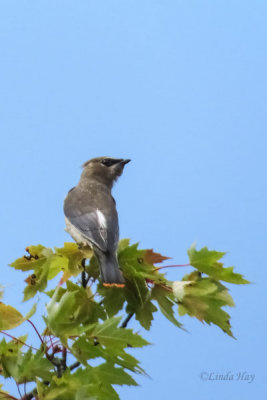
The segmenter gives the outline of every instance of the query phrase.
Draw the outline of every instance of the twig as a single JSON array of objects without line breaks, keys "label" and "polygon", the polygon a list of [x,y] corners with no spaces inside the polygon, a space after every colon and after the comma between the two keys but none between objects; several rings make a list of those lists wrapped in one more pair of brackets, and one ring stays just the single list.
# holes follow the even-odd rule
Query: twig
[{"label": "twig", "polygon": [[38,331],[34,324],[29,320],[27,320],[32,326],[36,332],[40,340],[45,347],[45,354],[48,360],[56,367],[57,371],[58,378],[59,377],[62,375],[61,370],[61,360],[55,358],[54,355],[55,354],[49,355],[48,353],[48,349],[46,345]]},{"label": "twig", "polygon": [[61,365],[61,360],[59,358],[55,358],[54,355],[51,355],[46,352],[45,354],[47,358],[57,369],[58,370]]},{"label": "twig", "polygon": [[19,387],[19,384],[16,382],[17,389],[19,393],[20,399],[22,399],[22,395]]},{"label": "twig", "polygon": [[[49,335],[49,338],[50,344],[51,345],[47,346],[49,350],[52,346],[52,350],[54,346],[53,340],[51,335]],[[48,342],[47,340],[46,343]]]},{"label": "twig", "polygon": [[127,328],[126,327],[131,318],[133,317],[134,313],[129,313],[125,319],[122,323],[123,324],[119,327],[123,328]]},{"label": "twig", "polygon": [[63,371],[65,371],[67,367],[67,351],[66,347],[63,347],[62,352],[62,358],[61,363]]},{"label": "twig", "polygon": [[69,366],[70,371],[71,371],[76,368],[80,366],[81,363],[78,361]]}]

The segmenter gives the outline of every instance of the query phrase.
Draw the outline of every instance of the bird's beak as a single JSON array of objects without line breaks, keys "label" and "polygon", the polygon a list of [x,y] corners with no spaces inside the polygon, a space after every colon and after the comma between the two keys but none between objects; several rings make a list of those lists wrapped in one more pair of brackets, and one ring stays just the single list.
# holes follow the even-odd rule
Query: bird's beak
[{"label": "bird's beak", "polygon": [[125,165],[131,161],[130,159],[117,159],[113,166],[111,167],[115,173],[117,177],[122,175],[122,173],[124,169]]},{"label": "bird's beak", "polygon": [[124,165],[125,165],[131,161],[130,159],[123,159],[120,163]]}]

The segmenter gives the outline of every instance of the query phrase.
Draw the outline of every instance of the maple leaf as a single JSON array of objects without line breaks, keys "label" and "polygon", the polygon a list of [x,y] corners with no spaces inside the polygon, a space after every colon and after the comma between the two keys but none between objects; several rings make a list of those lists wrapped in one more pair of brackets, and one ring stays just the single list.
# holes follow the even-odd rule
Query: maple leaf
[{"label": "maple leaf", "polygon": [[219,282],[211,278],[203,278],[194,272],[191,274],[185,276],[178,286],[176,281],[173,285],[174,289],[173,292],[179,302],[179,313],[181,316],[187,314],[196,318],[203,322],[204,321],[209,324],[213,323],[218,326],[229,335],[233,336],[231,329],[229,314],[222,309],[223,306],[234,306],[233,300],[226,287]]},{"label": "maple leaf", "polygon": [[101,306],[94,301],[90,292],[82,287],[75,284],[68,280],[66,289],[59,287],[53,292],[51,299],[47,306],[47,317],[45,317],[49,330],[55,335],[65,340],[68,336],[79,335],[83,330],[83,326],[96,321],[100,318],[105,319],[106,316]]},{"label": "maple leaf", "polygon": [[64,272],[60,282],[62,284],[67,281],[70,277],[74,276],[74,277],[81,273],[83,269],[81,262],[85,257],[92,257],[92,250],[80,250],[76,243],[66,242],[62,248],[55,248],[54,252],[51,248],[47,248],[41,245],[27,247],[26,250],[30,255],[19,258],[9,265],[12,267],[24,271],[34,270],[34,272],[24,280],[28,284],[24,290],[24,301],[28,300],[36,295],[37,292],[42,292],[46,289],[47,281],[52,279],[61,272]]},{"label": "maple leaf", "polygon": [[[225,253],[204,249],[197,251],[194,245],[187,251],[194,271],[188,274],[180,281],[171,282],[155,265],[169,259],[151,249],[139,249],[138,243],[131,245],[129,239],[121,239],[118,246],[118,260],[125,279],[125,288],[104,287],[101,281],[97,259],[89,248],[80,249],[76,243],[64,243],[64,247],[51,249],[41,245],[30,246],[26,249],[29,254],[14,261],[11,266],[20,271],[32,271],[25,281],[24,301],[42,292],[50,297],[47,307],[47,313],[43,318],[46,324],[39,349],[24,351],[24,346],[28,346],[25,336],[9,342],[0,341],[0,372],[5,378],[12,377],[19,383],[35,381],[36,385],[34,392],[39,399],[56,400],[120,400],[112,385],[137,385],[130,373],[145,374],[138,360],[127,352],[129,348],[142,347],[149,344],[146,340],[126,327],[133,315],[142,327],[149,330],[156,312],[160,311],[168,320],[178,327],[184,329],[174,313],[182,316],[186,314],[208,324],[215,324],[232,337],[230,316],[223,308],[227,306],[231,307],[235,304],[227,289],[220,281],[240,284],[249,283],[241,275],[234,272],[232,267],[225,268],[221,260]],[[36,303],[24,318],[14,307],[0,303],[0,329],[10,329],[17,326],[34,314],[36,310]],[[59,286],[46,292],[47,282],[63,272]],[[71,353],[77,362],[69,366],[64,359],[64,352]],[[82,273],[82,284],[72,280]],[[118,314],[127,314],[122,323]],[[52,357],[59,352],[63,357]],[[83,259],[91,259],[88,265]],[[38,329],[34,327],[39,336]]]},{"label": "maple leaf", "polygon": [[21,313],[13,307],[9,305],[6,305],[2,303],[0,303],[0,330],[5,330],[12,329],[16,327],[21,324],[24,320],[24,319]]},{"label": "maple leaf", "polygon": [[182,323],[178,322],[174,315],[174,312],[173,307],[175,304],[172,294],[164,289],[163,287],[157,285],[156,284],[152,290],[152,298],[156,300],[163,315],[175,325],[178,327],[182,327]]},{"label": "maple leaf", "polygon": [[246,284],[251,283],[244,279],[242,275],[233,272],[234,267],[225,268],[222,263],[217,262],[227,253],[224,252],[212,251],[205,247],[197,251],[194,243],[188,251],[188,255],[190,260],[190,264],[201,272],[202,272],[214,278],[215,279],[237,284]]},{"label": "maple leaf", "polygon": [[121,320],[121,317],[113,317],[100,324],[95,324],[88,327],[86,331],[87,337],[90,338],[94,342],[96,337],[100,344],[107,346],[112,346],[113,348],[122,349],[129,346],[134,347],[142,347],[149,344],[149,343],[139,335],[131,331],[133,330],[119,328],[118,325]]}]

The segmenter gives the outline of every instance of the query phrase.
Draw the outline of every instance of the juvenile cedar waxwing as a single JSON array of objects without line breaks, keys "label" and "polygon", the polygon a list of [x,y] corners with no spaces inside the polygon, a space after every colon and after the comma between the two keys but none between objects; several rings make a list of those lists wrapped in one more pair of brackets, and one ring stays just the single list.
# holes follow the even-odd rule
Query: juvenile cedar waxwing
[{"label": "juvenile cedar waxwing", "polygon": [[78,244],[82,246],[90,246],[93,250],[99,264],[101,278],[104,286],[113,286],[124,287],[124,279],[118,265],[117,252],[117,248],[119,237],[119,233],[118,216],[115,201],[111,193],[112,187],[114,183],[122,173],[125,165],[131,160],[127,159],[117,159],[105,157],[99,157],[90,160],[83,164],[83,171],[78,185],[70,190],[67,195],[64,202],[64,211],[67,231]]}]

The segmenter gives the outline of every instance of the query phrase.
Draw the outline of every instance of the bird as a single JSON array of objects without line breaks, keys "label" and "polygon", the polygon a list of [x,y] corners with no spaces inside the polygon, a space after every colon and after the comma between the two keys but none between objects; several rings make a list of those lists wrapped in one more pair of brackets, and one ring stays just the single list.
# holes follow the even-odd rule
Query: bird
[{"label": "bird", "polygon": [[66,230],[72,237],[80,247],[87,246],[93,249],[95,255],[98,261],[101,279],[104,286],[109,287],[113,286],[120,287],[124,287],[125,281],[118,264],[117,249],[119,238],[119,226],[117,209],[115,200],[112,195],[112,188],[117,179],[122,175],[125,165],[131,161],[130,159],[120,159],[108,157],[96,157],[82,164],[83,169],[78,185],[70,189],[64,201],[64,212],[65,216]]}]

